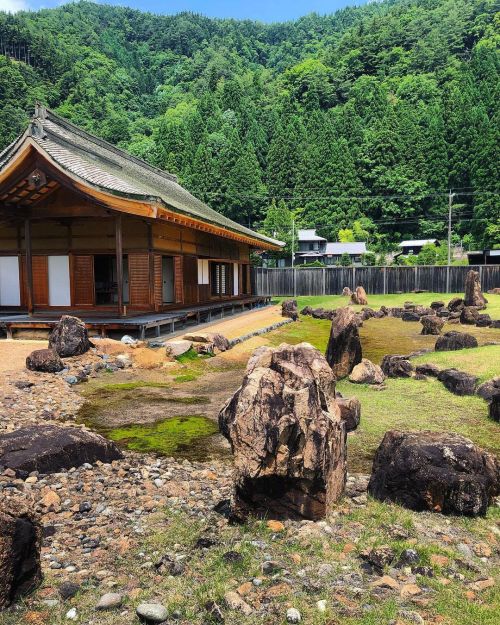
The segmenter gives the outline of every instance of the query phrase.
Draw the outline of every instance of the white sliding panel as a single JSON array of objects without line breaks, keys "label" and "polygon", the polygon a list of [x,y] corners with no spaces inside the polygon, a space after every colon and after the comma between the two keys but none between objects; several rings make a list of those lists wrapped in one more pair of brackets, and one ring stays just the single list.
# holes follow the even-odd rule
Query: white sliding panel
[{"label": "white sliding panel", "polygon": [[233,263],[233,294],[238,296],[239,292],[239,264],[237,263]]},{"label": "white sliding panel", "polygon": [[48,273],[49,295],[49,306],[71,306],[70,274],[69,267],[69,256],[48,256]]},{"label": "white sliding panel", "polygon": [[17,256],[11,256],[9,257],[0,257],[0,305],[7,306],[20,306],[20,285],[19,264],[19,260]]}]

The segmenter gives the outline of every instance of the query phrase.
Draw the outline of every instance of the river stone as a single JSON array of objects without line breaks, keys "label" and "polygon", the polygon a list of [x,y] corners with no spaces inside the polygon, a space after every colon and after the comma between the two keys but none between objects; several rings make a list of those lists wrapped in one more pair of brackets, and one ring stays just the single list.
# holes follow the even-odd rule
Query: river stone
[{"label": "river stone", "polygon": [[189,351],[192,347],[192,342],[188,340],[179,339],[181,340],[170,341],[165,344],[166,355],[172,358],[178,357],[184,354]]},{"label": "river stone", "polygon": [[298,318],[297,300],[293,299],[289,299],[282,302],[282,316],[285,317],[290,318],[295,322]]},{"label": "river stone", "polygon": [[48,373],[56,373],[64,369],[64,363],[54,349],[41,349],[39,350],[34,350],[26,359],[26,367],[28,370]]},{"label": "river stone", "polygon": [[444,320],[436,315],[425,315],[420,318],[420,323],[423,325],[421,333],[423,335],[440,335],[442,329],[444,325]]},{"label": "river stone", "polygon": [[70,357],[84,354],[92,348],[92,343],[89,341],[87,329],[83,321],[76,317],[67,315],[63,315],[60,320],[54,327],[49,336],[49,348],[53,349],[62,357]]},{"label": "river stone", "polygon": [[168,611],[163,605],[154,603],[141,603],[136,607],[136,612],[140,619],[148,623],[161,623],[167,619],[168,615]]},{"label": "river stone", "polygon": [[27,504],[17,499],[7,499],[3,494],[0,506],[0,611],[17,599],[32,591],[42,580],[40,561],[40,554],[42,538],[42,528],[39,518]]},{"label": "river stone", "polygon": [[465,284],[465,290],[464,303],[465,307],[472,306],[482,309],[486,307],[487,301],[483,294],[482,294],[480,282],[479,273],[471,269],[466,275]]},{"label": "river stone", "polygon": [[393,501],[413,510],[472,516],[485,515],[488,506],[500,492],[500,464],[494,456],[475,446],[470,440],[455,433],[388,431],[385,436],[375,455],[368,491],[373,497],[382,501]]},{"label": "river stone", "polygon": [[358,328],[358,321],[356,315],[349,306],[337,309],[337,313],[332,322],[330,334],[326,352],[326,358],[336,378],[338,379],[348,376],[356,365],[362,361],[362,351]]},{"label": "river stone", "polygon": [[363,358],[361,362],[355,366],[349,376],[349,380],[354,383],[367,384],[381,384],[385,381],[385,376],[380,366],[376,365],[367,359]]},{"label": "river stone", "polygon": [[52,425],[40,425],[38,426],[27,426],[23,428],[0,436],[0,465],[19,471],[47,473],[53,473],[65,468],[77,467],[87,463],[93,463],[97,461],[108,462],[124,457],[116,444],[97,434],[77,428]]},{"label": "river stone", "polygon": [[239,518],[246,518],[250,513],[274,519],[287,518],[303,518],[316,520],[324,517],[343,493],[346,477],[346,437],[345,428],[335,396],[335,377],[322,354],[310,344],[302,343],[294,346],[283,344],[276,348],[264,347],[257,349],[249,359],[243,383],[219,414],[219,426],[222,433],[230,442],[234,457],[235,485],[233,500],[233,514]]},{"label": "river stone", "polygon": [[462,332],[450,331],[439,337],[436,342],[435,347],[435,351],[447,351],[478,347],[478,342],[475,336]]},{"label": "river stone", "polygon": [[442,382],[447,389],[457,395],[473,395],[475,392],[478,378],[472,375],[454,368],[451,368],[440,371],[437,377],[438,380]]},{"label": "river stone", "polygon": [[381,365],[381,369],[386,376],[391,378],[400,377],[406,378],[411,377],[414,369],[413,365],[410,361],[408,356],[404,355],[384,355]]}]

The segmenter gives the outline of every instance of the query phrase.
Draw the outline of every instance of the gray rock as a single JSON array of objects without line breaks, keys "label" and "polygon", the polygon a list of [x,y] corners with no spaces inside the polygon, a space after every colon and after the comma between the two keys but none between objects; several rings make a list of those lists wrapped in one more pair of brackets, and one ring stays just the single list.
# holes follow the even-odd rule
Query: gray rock
[{"label": "gray rock", "polygon": [[293,608],[289,608],[287,611],[286,615],[287,623],[293,624],[297,624],[301,622],[301,615],[299,611],[297,609]]},{"label": "gray rock", "polygon": [[96,606],[95,610],[108,610],[118,608],[120,607],[123,601],[122,595],[118,593],[105,593],[99,600]]},{"label": "gray rock", "polygon": [[163,605],[155,603],[142,603],[136,608],[136,612],[140,619],[148,623],[160,623],[166,620],[168,616],[168,611]]},{"label": "gray rock", "polygon": [[180,339],[182,340],[170,341],[165,344],[165,348],[167,356],[174,358],[176,358],[184,354],[189,351],[192,347],[192,343],[191,341]]}]

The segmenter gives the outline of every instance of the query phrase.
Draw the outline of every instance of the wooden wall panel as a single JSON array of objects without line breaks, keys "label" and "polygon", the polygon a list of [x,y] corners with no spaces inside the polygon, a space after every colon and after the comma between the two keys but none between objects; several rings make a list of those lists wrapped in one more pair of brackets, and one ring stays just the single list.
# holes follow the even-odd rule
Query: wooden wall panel
[{"label": "wooden wall panel", "polygon": [[129,302],[131,306],[149,307],[150,303],[149,266],[149,254],[128,254],[129,274]]},{"label": "wooden wall panel", "polygon": [[154,254],[154,301],[155,307],[161,307],[163,301],[162,262],[162,256],[158,254]]},{"label": "wooden wall panel", "polygon": [[72,277],[72,305],[76,307],[89,307],[94,305],[95,298],[94,285],[94,260],[92,255],[70,255],[70,269]]},{"label": "wooden wall panel", "polygon": [[33,302],[35,306],[49,306],[48,274],[48,256],[44,255],[33,255],[32,260],[33,288]]},{"label": "wooden wall panel", "polygon": [[193,256],[184,256],[183,271],[184,300],[184,304],[188,305],[198,303],[198,269],[197,258]]},{"label": "wooden wall panel", "polygon": [[175,303],[183,303],[184,296],[183,285],[183,256],[175,256],[174,259],[174,285],[175,299]]}]

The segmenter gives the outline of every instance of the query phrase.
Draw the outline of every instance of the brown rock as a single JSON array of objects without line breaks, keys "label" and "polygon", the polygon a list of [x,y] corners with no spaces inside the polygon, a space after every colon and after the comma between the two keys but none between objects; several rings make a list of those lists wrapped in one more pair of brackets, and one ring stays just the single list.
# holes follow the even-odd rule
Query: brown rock
[{"label": "brown rock", "polygon": [[355,291],[351,295],[351,303],[355,305],[362,305],[366,306],[368,304],[366,292],[362,286],[358,286]]},{"label": "brown rock", "polygon": [[478,342],[475,336],[464,332],[449,331],[437,339],[435,346],[435,351],[441,351],[458,350],[466,348],[473,348],[478,346]]},{"label": "brown rock", "polygon": [[297,301],[294,299],[290,299],[282,301],[282,316],[285,317],[290,318],[295,321],[298,319],[298,314]]},{"label": "brown rock", "polygon": [[53,349],[62,357],[70,357],[84,354],[92,347],[92,343],[89,341],[87,329],[83,321],[73,316],[63,315],[60,320],[54,327],[49,336],[49,348]]},{"label": "brown rock", "polygon": [[346,476],[346,440],[345,429],[335,397],[335,378],[327,362],[320,352],[306,342],[295,346],[283,344],[275,349],[265,347],[257,349],[248,362],[246,374],[242,385],[221,411],[219,417],[220,430],[229,441],[234,455],[235,473],[234,514],[244,518],[249,512],[278,519],[286,517],[318,519],[324,517],[332,505],[343,493]]},{"label": "brown rock", "polygon": [[42,528],[38,518],[26,504],[16,500],[8,499],[4,496],[0,508],[0,610],[6,607],[18,598],[32,591],[41,581],[42,577],[40,563]]},{"label": "brown rock", "polygon": [[183,339],[195,343],[202,345],[206,345],[210,346],[205,350],[215,354],[227,351],[231,347],[228,339],[220,333],[212,333],[208,332],[206,333],[191,333],[184,335]]},{"label": "brown rock", "polygon": [[32,371],[36,371],[48,373],[56,373],[64,369],[64,365],[58,354],[52,349],[40,349],[32,352],[26,359],[26,368]]},{"label": "brown rock", "polygon": [[410,361],[408,356],[402,355],[384,355],[381,365],[381,368],[384,374],[388,377],[394,378],[395,377],[411,377],[414,370],[414,366]]},{"label": "brown rock", "polygon": [[395,579],[388,575],[384,575],[370,584],[374,588],[387,588],[395,590],[399,590],[399,583]]},{"label": "brown rock", "polygon": [[348,398],[341,398],[337,397],[336,401],[339,406],[342,420],[345,424],[347,433],[356,429],[359,425],[361,417],[361,405],[359,400],[355,397],[347,399]]},{"label": "brown rock", "polygon": [[349,380],[354,383],[367,384],[381,384],[385,381],[385,376],[380,366],[376,365],[367,359],[363,358],[360,363],[355,366],[349,376]]},{"label": "brown rock", "polygon": [[348,376],[356,365],[362,361],[362,351],[358,328],[357,317],[350,307],[344,307],[338,309],[335,317],[332,322],[329,340],[326,352],[326,358],[336,378],[338,379]]},{"label": "brown rock", "polygon": [[352,293],[351,289],[347,286],[343,288],[342,295],[346,297],[351,297]]},{"label": "brown rock", "polygon": [[466,275],[464,305],[466,306],[474,306],[482,309],[486,307],[487,301],[482,293],[480,284],[479,273],[471,269]]},{"label": "brown rock", "polygon": [[420,318],[420,323],[423,325],[421,333],[423,335],[440,335],[442,329],[444,325],[444,319],[440,318],[435,315],[425,315]]}]

